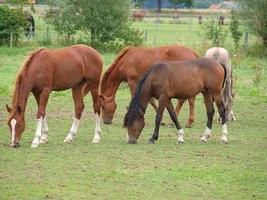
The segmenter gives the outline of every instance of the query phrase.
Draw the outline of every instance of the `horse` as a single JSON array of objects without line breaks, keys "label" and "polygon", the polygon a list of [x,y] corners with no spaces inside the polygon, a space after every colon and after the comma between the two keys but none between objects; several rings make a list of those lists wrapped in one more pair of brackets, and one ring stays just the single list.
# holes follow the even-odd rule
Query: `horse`
[{"label": "horse", "polygon": [[[127,47],[122,50],[117,56],[109,68],[105,73],[101,81],[100,92],[100,96],[102,112],[102,118],[105,124],[111,124],[113,119],[114,114],[117,106],[115,100],[115,95],[118,88],[121,82],[127,82],[130,89],[131,95],[133,97],[136,87],[138,82],[149,68],[153,64],[159,61],[174,61],[190,59],[197,58],[198,54],[192,50],[188,48],[183,46],[174,45],[172,46],[167,46],[155,48],[131,47]],[[195,97],[189,98],[190,114],[187,124],[187,127],[190,127],[194,120],[194,105]],[[185,100],[182,99],[178,101],[177,108],[177,114],[178,114]],[[150,102],[156,111],[157,107],[153,99]]]},{"label": "horse", "polygon": [[25,128],[25,111],[27,100],[31,91],[34,96],[38,105],[37,120],[37,127],[34,138],[31,145],[32,148],[37,148],[39,144],[48,142],[48,129],[45,109],[48,101],[49,95],[51,91],[60,91],[70,89],[72,89],[72,95],[75,106],[75,116],[69,133],[63,142],[71,142],[76,134],[77,132],[78,126],[84,107],[83,97],[90,91],[93,101],[93,105],[96,121],[95,134],[93,139],[93,143],[98,143],[100,140],[101,127],[100,126],[100,111],[99,90],[99,86],[103,65],[102,59],[99,53],[92,48],[85,45],[74,45],[69,47],[57,49],[51,49],[41,48],[29,55],[21,69],[16,80],[12,103],[12,108],[6,105],[6,108],[9,113],[9,117],[7,122],[9,126],[11,134],[11,147],[19,147],[22,134]]},{"label": "horse", "polygon": [[[233,92],[233,84],[232,69],[230,57],[228,52],[226,49],[219,47],[215,47],[208,49],[205,54],[205,57],[213,59],[220,63],[220,64],[225,66],[227,73],[225,85],[225,89],[227,94],[223,96],[223,101],[224,105],[228,107],[228,108],[225,110],[230,111],[226,113],[226,120],[229,121],[227,120],[235,121],[236,119],[232,108],[233,106],[233,102],[235,94]],[[220,121],[220,117],[219,120],[217,121]]]},{"label": "horse", "polygon": [[185,133],[177,119],[171,100],[172,98],[183,99],[187,99],[196,95],[202,92],[203,95],[208,117],[207,124],[204,134],[200,141],[205,144],[211,135],[212,124],[214,112],[213,101],[215,102],[222,120],[222,134],[221,143],[227,143],[228,141],[227,137],[228,133],[226,122],[225,112],[226,108],[222,101],[222,94],[226,93],[224,86],[226,71],[224,67],[213,59],[205,58],[196,59],[174,62],[161,62],[154,64],[141,80],[138,84],[135,94],[130,103],[129,109],[124,118],[124,122],[123,126],[127,128],[128,136],[128,143],[133,144],[137,143],[137,141],[145,125],[144,116],[150,98],[155,98],[159,100],[158,108],[155,120],[155,126],[153,135],[148,141],[153,144],[157,140],[159,135],[159,125],[162,118],[163,112],[166,107],[172,120],[177,128],[179,137],[177,143],[180,144],[184,143],[184,135]]},{"label": "horse", "polygon": [[34,18],[29,12],[25,12],[24,14],[27,22],[24,28],[26,38],[29,39],[33,36],[34,36],[35,30],[35,22]]}]

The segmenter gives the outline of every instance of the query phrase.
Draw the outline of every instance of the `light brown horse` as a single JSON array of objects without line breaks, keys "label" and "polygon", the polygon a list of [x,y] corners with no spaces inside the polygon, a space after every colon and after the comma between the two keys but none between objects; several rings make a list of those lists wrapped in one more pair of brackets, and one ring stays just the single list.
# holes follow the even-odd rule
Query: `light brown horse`
[{"label": "light brown horse", "polygon": [[98,91],[103,64],[100,54],[92,48],[84,45],[74,45],[66,48],[56,49],[46,49],[42,48],[30,54],[23,66],[17,78],[13,95],[12,108],[6,105],[8,113],[10,113],[8,123],[11,133],[11,146],[16,147],[20,146],[20,140],[25,127],[25,108],[29,94],[32,92],[38,104],[37,121],[37,129],[31,147],[33,148],[38,147],[40,143],[44,143],[48,142],[48,129],[45,111],[49,96],[51,91],[60,91],[72,88],[72,94],[75,106],[75,117],[71,128],[64,142],[71,142],[77,131],[78,125],[84,106],[83,98],[90,90],[93,101],[93,106],[96,118],[96,127],[93,142],[97,144],[100,140],[100,134],[101,130],[100,125],[100,104]]},{"label": "light brown horse", "polygon": [[[232,74],[233,72],[230,58],[229,54],[227,50],[221,47],[212,47],[206,51],[205,56],[206,58],[210,58],[215,60],[224,66],[226,66],[225,67],[227,74],[226,80],[225,83],[225,88],[226,92],[225,93],[226,95],[223,96],[223,101],[224,105],[228,108],[225,110],[230,111],[226,113],[226,119],[228,120],[235,121],[236,119],[233,110],[232,106],[233,108],[234,95],[235,95],[233,91],[233,79]],[[230,95],[228,95],[229,92]],[[219,120],[220,122],[220,117]]]},{"label": "light brown horse", "polygon": [[[138,81],[142,78],[145,72],[149,69],[151,65],[159,61],[174,61],[192,59],[198,57],[197,53],[187,47],[174,45],[175,46],[168,46],[156,48],[130,47],[123,49],[116,58],[109,68],[105,73],[101,81],[101,100],[102,116],[104,123],[108,124],[112,123],[112,120],[117,106],[115,100],[115,95],[120,83],[124,81],[127,82],[130,89],[131,95],[133,97]],[[190,114],[189,118],[187,122],[187,126],[190,127],[194,120],[194,103],[195,97],[192,97],[189,101],[190,110]],[[180,110],[182,105],[185,100],[179,100],[177,107],[177,115]],[[157,107],[152,99],[150,102],[156,111]]]},{"label": "light brown horse", "polygon": [[129,109],[124,118],[124,126],[128,131],[128,143],[136,143],[145,125],[144,116],[148,103],[151,98],[155,98],[159,100],[159,104],[156,116],[154,133],[149,140],[152,143],[158,139],[159,131],[159,125],[162,118],[163,112],[166,107],[178,131],[179,137],[177,143],[184,143],[184,131],[177,119],[171,100],[172,98],[187,99],[201,93],[203,94],[208,117],[207,126],[204,135],[201,140],[204,144],[211,135],[211,131],[214,112],[213,101],[216,103],[220,116],[222,119],[222,143],[227,143],[228,141],[227,137],[228,133],[226,124],[225,113],[225,107],[222,101],[222,93],[225,93],[224,85],[226,74],[225,68],[217,62],[212,59],[204,58],[174,62],[162,62],[154,64],[139,83],[134,96],[130,104]]}]

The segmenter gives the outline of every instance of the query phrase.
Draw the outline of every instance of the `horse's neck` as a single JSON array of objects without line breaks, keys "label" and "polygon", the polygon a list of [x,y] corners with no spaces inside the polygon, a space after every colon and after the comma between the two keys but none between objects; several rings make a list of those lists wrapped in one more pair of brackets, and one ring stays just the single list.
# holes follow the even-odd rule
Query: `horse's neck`
[{"label": "horse's neck", "polygon": [[105,91],[104,90],[103,95],[109,98],[115,98],[115,95],[120,84],[123,81],[118,74],[117,70],[113,70],[109,76],[105,84],[106,84]]},{"label": "horse's neck", "polygon": [[22,80],[18,87],[15,89],[18,91],[15,91],[14,95],[16,95],[16,99],[14,103],[13,107],[15,106],[19,106],[22,110],[23,114],[24,113],[26,106],[27,101],[31,90],[30,85],[24,80],[26,79]]}]

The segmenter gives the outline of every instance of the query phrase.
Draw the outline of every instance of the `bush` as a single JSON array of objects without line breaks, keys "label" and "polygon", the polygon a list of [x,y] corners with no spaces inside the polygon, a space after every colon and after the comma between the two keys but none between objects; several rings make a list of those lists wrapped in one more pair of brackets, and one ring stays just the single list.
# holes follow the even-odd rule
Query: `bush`
[{"label": "bush", "polygon": [[11,32],[13,33],[13,38],[14,44],[17,44],[19,38],[24,31],[24,28],[26,24],[27,23],[26,18],[22,10],[20,9],[10,9],[9,7],[5,6],[0,6],[0,45],[7,44],[10,42]]}]

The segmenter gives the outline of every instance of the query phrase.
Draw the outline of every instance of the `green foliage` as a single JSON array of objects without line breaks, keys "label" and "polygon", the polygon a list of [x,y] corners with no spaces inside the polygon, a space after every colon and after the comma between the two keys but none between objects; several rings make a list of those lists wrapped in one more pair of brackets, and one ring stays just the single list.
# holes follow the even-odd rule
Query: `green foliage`
[{"label": "green foliage", "polygon": [[186,7],[191,7],[193,3],[193,0],[170,0],[168,1],[176,6],[177,4],[181,4],[184,3]]},{"label": "green foliage", "polygon": [[50,10],[47,15],[47,22],[54,25],[57,32],[70,36],[76,33],[76,31],[81,30],[87,33],[90,38],[91,46],[96,47],[94,48],[105,50],[108,48],[120,48],[126,45],[140,45],[142,42],[139,31],[133,29],[129,20],[130,12],[129,10],[130,6],[130,1],[120,0],[79,0],[69,0],[65,1],[52,1],[52,5]]},{"label": "green foliage", "polygon": [[267,7],[267,1],[265,0],[238,0],[238,1],[240,5],[239,12],[243,18],[244,18],[247,25],[251,30],[252,31],[256,33],[262,38],[263,43],[267,48],[267,11],[266,13]]},{"label": "green foliage", "polygon": [[205,30],[205,32],[206,36],[210,43],[210,45],[215,46],[223,46],[224,43],[226,39],[227,34],[227,30],[221,25],[216,21],[213,19],[212,19],[204,26]]},{"label": "green foliage", "polygon": [[232,10],[231,12],[231,16],[230,27],[229,27],[232,37],[233,40],[235,44],[235,45],[236,50],[239,46],[239,42],[242,36],[242,33],[239,28],[240,24],[238,17],[238,13],[236,11]]},{"label": "green foliage", "polygon": [[13,34],[13,40],[15,44],[17,43],[20,36],[20,33],[22,33],[25,26],[27,22],[26,21],[25,15],[23,13],[21,9],[10,9],[9,7],[5,6],[0,6],[0,45],[7,44],[9,43],[11,35],[11,31]]}]

